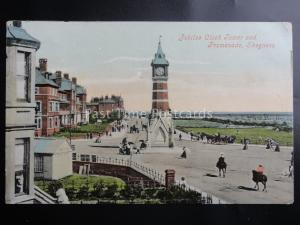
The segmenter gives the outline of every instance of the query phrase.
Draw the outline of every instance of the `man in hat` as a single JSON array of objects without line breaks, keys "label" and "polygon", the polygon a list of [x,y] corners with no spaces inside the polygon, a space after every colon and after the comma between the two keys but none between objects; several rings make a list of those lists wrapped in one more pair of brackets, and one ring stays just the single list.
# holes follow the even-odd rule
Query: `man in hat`
[{"label": "man in hat", "polygon": [[256,167],[256,171],[260,174],[263,175],[264,171],[264,169],[263,165],[259,164],[261,165],[258,165],[257,169]]},{"label": "man in hat", "polygon": [[216,165],[216,166],[219,170],[219,176],[221,176],[221,170],[223,173],[223,177],[225,177],[226,169],[227,165],[225,161],[224,153],[222,152],[221,151],[220,156]]}]

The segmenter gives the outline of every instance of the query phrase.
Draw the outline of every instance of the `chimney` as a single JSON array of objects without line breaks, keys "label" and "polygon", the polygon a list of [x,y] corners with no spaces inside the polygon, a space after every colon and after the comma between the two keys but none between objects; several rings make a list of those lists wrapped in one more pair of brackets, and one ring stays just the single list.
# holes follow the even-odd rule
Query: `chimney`
[{"label": "chimney", "polygon": [[42,72],[46,72],[47,70],[47,59],[45,58],[41,58],[40,60],[39,58],[40,71]]},{"label": "chimney", "polygon": [[65,73],[63,74],[65,79],[69,80],[69,74],[67,73]]},{"label": "chimney", "polygon": [[77,78],[75,77],[72,78],[72,84],[73,82],[76,86],[77,82]]},{"label": "chimney", "polygon": [[56,76],[56,84],[59,86],[61,86],[62,78],[62,71],[57,71],[55,72]]},{"label": "chimney", "polygon": [[16,21],[13,21],[13,26],[16,27],[20,27],[21,29],[22,25],[22,22],[18,20],[14,20]]}]

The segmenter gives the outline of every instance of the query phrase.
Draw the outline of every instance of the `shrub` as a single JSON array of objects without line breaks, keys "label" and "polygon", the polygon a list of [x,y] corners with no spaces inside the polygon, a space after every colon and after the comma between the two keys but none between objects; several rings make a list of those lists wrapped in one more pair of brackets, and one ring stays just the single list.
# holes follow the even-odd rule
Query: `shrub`
[{"label": "shrub", "polygon": [[48,186],[48,190],[49,194],[55,197],[56,197],[56,193],[58,189],[63,188],[63,184],[59,181],[58,180],[54,180],[50,182]]},{"label": "shrub", "polygon": [[92,195],[96,197],[101,198],[104,194],[105,190],[104,192],[105,186],[103,181],[99,181],[97,182],[93,185],[93,189],[95,190],[92,191]]},{"label": "shrub", "polygon": [[77,197],[80,199],[87,199],[89,196],[89,187],[85,185],[84,185],[80,187],[78,193],[77,192]]},{"label": "shrub", "polygon": [[72,187],[66,187],[65,190],[67,197],[68,195],[69,200],[75,200],[76,198],[76,189]]},{"label": "shrub", "polygon": [[112,184],[108,186],[107,187],[107,188],[104,194],[104,197],[111,198],[112,198],[117,191],[118,189],[118,185],[115,183]]}]

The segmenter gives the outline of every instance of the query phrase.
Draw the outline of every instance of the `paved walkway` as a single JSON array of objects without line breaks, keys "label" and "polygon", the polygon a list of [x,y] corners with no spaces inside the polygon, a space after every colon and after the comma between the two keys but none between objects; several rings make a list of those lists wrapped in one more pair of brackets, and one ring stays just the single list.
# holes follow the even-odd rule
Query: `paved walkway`
[{"label": "paved walkway", "polygon": [[[241,150],[242,146],[238,144],[217,145],[213,144],[204,144],[197,141],[184,140],[180,141],[178,137],[179,133],[175,134],[175,140],[176,148],[171,148],[153,147],[150,149],[143,150],[141,154],[134,154],[131,156],[134,161],[141,162],[146,166],[157,170],[163,173],[165,169],[176,169],[176,178],[186,177],[187,183],[231,203],[248,204],[288,204],[293,202],[293,179],[284,175],[288,168],[290,161],[292,148],[281,148],[281,152],[274,152],[265,149],[265,146],[249,145],[249,149],[245,151]],[[130,156],[119,155],[117,146],[125,136],[133,142],[137,143],[139,139],[143,139],[145,132],[141,132],[138,134],[131,134],[125,131],[102,140],[102,146],[94,146],[91,140],[79,141],[72,141],[76,146],[76,151],[80,153],[97,154],[108,157],[129,158]],[[256,168],[259,163],[265,165],[265,173],[268,177],[267,188],[267,192],[257,191],[250,191],[254,186],[252,179],[252,169]],[[228,165],[226,178],[217,177],[218,173],[215,166],[218,158],[222,151],[225,155],[225,159]],[[186,160],[179,158],[183,145],[189,149]],[[141,122],[137,120],[128,121],[129,126]],[[260,187],[262,190],[262,183]]]}]

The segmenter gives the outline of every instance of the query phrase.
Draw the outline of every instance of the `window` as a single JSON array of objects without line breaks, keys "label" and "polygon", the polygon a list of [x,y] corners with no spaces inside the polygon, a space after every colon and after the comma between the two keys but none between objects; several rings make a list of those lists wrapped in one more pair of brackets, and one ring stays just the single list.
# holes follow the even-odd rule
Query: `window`
[{"label": "window", "polygon": [[44,163],[43,156],[39,155],[36,155],[34,159],[35,160],[34,163],[34,172],[37,173],[43,173]]},{"label": "window", "polygon": [[42,121],[41,117],[36,117],[35,120],[36,127],[37,129],[41,129],[42,127]]},{"label": "window", "polygon": [[30,152],[29,145],[29,138],[25,138],[21,139],[16,139],[15,148],[15,195],[29,194],[29,156]]},{"label": "window", "polygon": [[49,102],[49,110],[47,111],[52,112],[52,109],[53,105],[52,107],[53,102]]},{"label": "window", "polygon": [[82,154],[81,157],[81,161],[84,161],[89,162],[90,160],[90,155],[86,155]]},{"label": "window", "polygon": [[17,60],[16,83],[16,96],[18,100],[29,101],[29,90],[30,92],[29,83],[30,68],[31,66],[30,54],[31,53],[18,51],[17,54]]},{"label": "window", "polygon": [[92,162],[96,162],[96,155],[92,155]]},{"label": "window", "polygon": [[55,117],[55,127],[58,127],[58,117]]},{"label": "window", "polygon": [[53,126],[53,118],[49,118],[49,128],[52,128]]},{"label": "window", "polygon": [[72,159],[74,162],[77,158],[77,157],[76,153],[72,153]]},{"label": "window", "polygon": [[57,89],[55,88],[51,88],[51,94],[54,96],[58,95],[57,94]]},{"label": "window", "polygon": [[55,105],[55,111],[58,112],[59,112],[59,102],[56,102]]},{"label": "window", "polygon": [[49,112],[59,112],[60,109],[59,102],[55,102],[51,101],[49,103]]},{"label": "window", "polygon": [[42,111],[42,107],[41,109],[42,104],[41,101],[36,101],[36,103],[37,111],[35,112],[41,113]]}]

